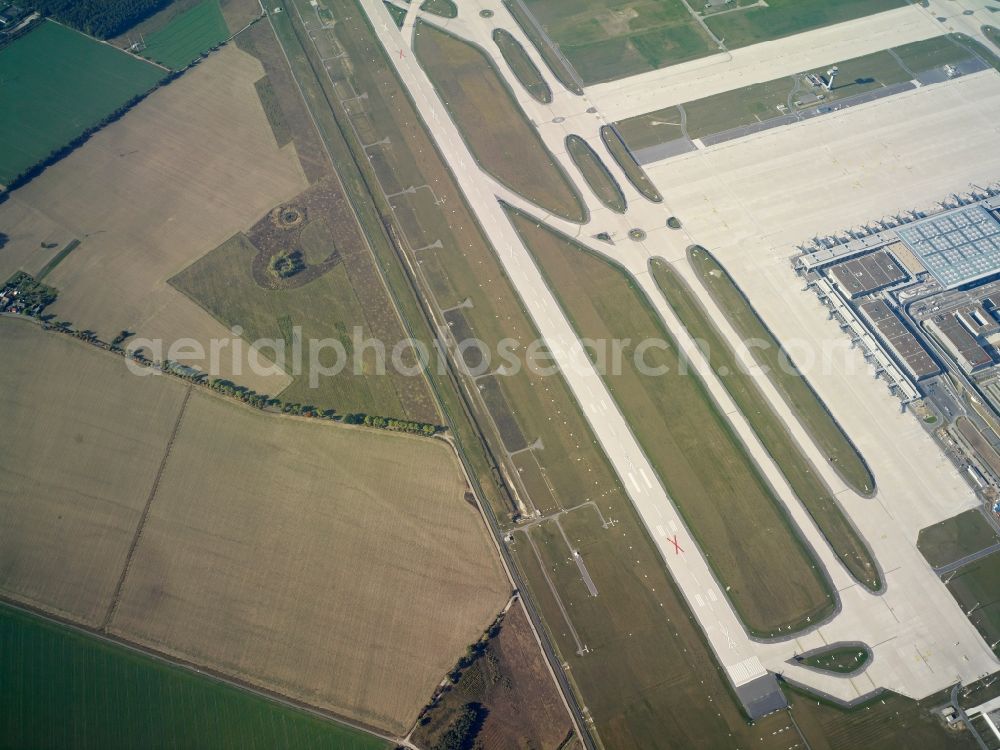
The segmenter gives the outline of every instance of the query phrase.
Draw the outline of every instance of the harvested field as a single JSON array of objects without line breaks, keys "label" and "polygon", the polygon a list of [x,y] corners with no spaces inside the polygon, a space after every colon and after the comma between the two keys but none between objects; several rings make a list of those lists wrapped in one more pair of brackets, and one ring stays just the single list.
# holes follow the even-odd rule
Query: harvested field
[{"label": "harvested field", "polygon": [[[92,625],[104,614],[120,574],[124,585],[110,612],[109,633],[373,726],[404,734],[435,686],[467,645],[479,638],[509,596],[509,585],[477,509],[465,500],[466,486],[452,449],[442,441],[260,413],[199,388],[192,389],[181,419],[176,412],[187,385],[165,377],[139,378],[128,373],[121,358],[21,321],[2,320],[4,381],[4,417],[25,435],[13,457],[20,463],[3,474],[20,478],[14,496],[4,498],[6,526],[17,534],[3,541],[3,593]],[[122,570],[141,506],[149,498],[148,510],[127,569]],[[69,422],[64,441],[53,443],[51,425]],[[67,463],[66,472],[52,470],[58,454]],[[75,482],[81,495],[66,491]]]},{"label": "harvested field", "polygon": [[4,355],[0,360],[0,421],[8,435],[18,435],[0,451],[0,516],[0,591],[5,596],[91,626],[99,625],[108,609],[145,502],[161,462],[184,396],[185,386],[173,379],[132,376],[121,359],[96,354],[90,346],[69,337],[43,333],[32,321],[1,318],[0,333]]},{"label": "harvested field", "polygon": [[542,657],[521,604],[516,601],[492,631],[491,637],[482,644],[472,663],[462,669],[457,685],[447,687],[432,708],[424,714],[413,738],[420,747],[434,747],[465,707],[471,703],[485,709],[485,717],[476,734],[476,747],[485,750],[507,750],[511,748],[560,748],[573,731],[565,707]]},{"label": "harvested field", "polygon": [[997,543],[997,534],[978,508],[974,508],[920,531],[917,543],[919,549],[930,564],[936,567],[946,565]]},{"label": "harvested field", "polygon": [[424,22],[418,22],[415,32],[414,51],[444,102],[480,165],[502,183],[545,210],[576,222],[586,222],[587,211],[575,189],[526,117],[489,57],[478,48]]},{"label": "harvested field", "polygon": [[496,28],[492,36],[506,62],[515,76],[528,93],[538,101],[545,104],[552,102],[552,92],[541,73],[516,38],[504,29]]},{"label": "harvested field", "polygon": [[[254,221],[273,206],[301,191],[305,182],[293,148],[278,149],[253,85],[263,74],[257,61],[233,47],[227,47],[170,85],[158,91],[123,118],[91,138],[86,145],[19,190],[0,209],[0,227],[16,205],[27,206],[83,243],[52,272],[46,281],[60,290],[59,302],[49,311],[79,327],[92,329],[108,341],[124,328],[168,344],[182,337],[195,338],[207,351],[211,338],[230,339],[229,330],[168,285],[168,279]],[[290,382],[286,375],[261,379],[244,367],[243,385],[273,394]]]},{"label": "harvested field", "polygon": [[667,367],[663,375],[641,374],[633,355],[634,345],[626,346],[618,375],[611,366],[604,378],[665,486],[749,631],[766,636],[825,617],[833,608],[833,597],[812,553],[800,539],[796,527],[694,374],[687,374],[675,342],[625,272],[566,238],[513,211],[511,218],[581,338],[595,340],[658,340],[668,347],[647,350],[644,360],[648,368]]},{"label": "harvested field", "polygon": [[722,336],[681,276],[664,260],[655,258],[650,261],[650,270],[664,297],[690,335],[694,338],[708,359],[711,366],[788,482],[796,496],[809,513],[836,555],[854,578],[871,591],[883,589],[882,577],[872,554],[812,464],[802,451],[738,357]]},{"label": "harvested field", "polygon": [[0,138],[5,146],[0,152],[0,185],[6,184],[110,115],[134,97],[148,91],[167,75],[166,71],[55,22],[46,20],[26,34],[0,49],[0,69],[4,83],[0,90]]},{"label": "harvested field", "polygon": [[637,191],[650,201],[656,203],[662,202],[662,196],[650,180],[643,169],[637,162],[615,129],[610,126],[601,126],[601,137],[608,150]]},{"label": "harvested field", "polygon": [[867,496],[875,491],[875,481],[864,459],[800,371],[795,366],[783,348],[755,311],[723,266],[705,248],[691,247],[687,253],[693,268],[715,301],[743,340],[763,342],[763,346],[751,346],[751,352],[758,362],[769,373],[774,384],[792,408],[842,479],[857,492]]},{"label": "harvested field", "polygon": [[581,172],[588,185],[599,200],[608,208],[618,213],[624,213],[627,207],[626,201],[621,189],[601,159],[584,139],[575,135],[569,135],[566,139],[566,148],[574,163]]},{"label": "harvested field", "polygon": [[356,730],[315,717],[110,643],[0,604],[0,680],[4,685],[4,700],[0,702],[0,745],[7,747],[98,747],[107,750],[127,750],[159,744],[176,747],[305,747],[338,750],[377,750],[389,747],[386,742]]}]

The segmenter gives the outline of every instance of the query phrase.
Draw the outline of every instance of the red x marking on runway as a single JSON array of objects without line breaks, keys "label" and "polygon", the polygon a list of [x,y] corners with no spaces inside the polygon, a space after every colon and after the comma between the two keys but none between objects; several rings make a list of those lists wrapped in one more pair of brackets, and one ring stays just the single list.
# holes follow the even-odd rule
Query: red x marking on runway
[{"label": "red x marking on runway", "polygon": [[667,540],[672,543],[675,548],[675,555],[683,552],[683,548],[679,544],[677,540],[677,536],[675,535],[670,539]]}]

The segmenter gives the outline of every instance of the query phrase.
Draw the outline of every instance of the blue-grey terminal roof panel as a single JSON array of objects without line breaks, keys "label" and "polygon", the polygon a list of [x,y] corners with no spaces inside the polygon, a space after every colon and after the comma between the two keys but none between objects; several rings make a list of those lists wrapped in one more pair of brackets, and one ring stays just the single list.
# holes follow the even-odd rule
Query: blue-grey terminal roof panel
[{"label": "blue-grey terminal roof panel", "polygon": [[981,205],[969,205],[899,227],[894,231],[944,288],[952,288],[975,281],[1000,271],[1000,222]]}]

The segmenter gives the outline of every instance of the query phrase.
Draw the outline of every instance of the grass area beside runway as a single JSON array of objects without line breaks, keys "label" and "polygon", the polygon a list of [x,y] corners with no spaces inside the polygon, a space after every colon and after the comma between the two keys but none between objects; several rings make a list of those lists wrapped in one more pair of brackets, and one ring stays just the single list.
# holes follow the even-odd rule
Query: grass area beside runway
[{"label": "grass area beside runway", "polygon": [[663,198],[641,166],[637,162],[617,132],[613,127],[605,125],[600,130],[601,138],[609,152],[618,164],[637,191],[650,201],[656,203],[662,202]]},{"label": "grass area beside runway", "polygon": [[996,532],[983,516],[978,508],[973,508],[920,531],[917,545],[929,564],[935,567],[946,565],[995,544],[999,541]]},{"label": "grass area beside runway", "polygon": [[[805,79],[810,75],[824,76],[831,65],[731,90],[682,104],[685,115],[687,136],[694,139],[761,122],[821,104],[826,104],[910,80],[917,75],[947,64],[955,64],[974,57],[976,53],[954,35],[944,35],[836,63],[840,69],[831,91],[811,86]],[[616,125],[629,148],[634,150],[667,142],[680,137],[680,112],[676,105],[623,120]],[[666,126],[678,122],[677,128]]]},{"label": "grass area beside runway", "polygon": [[0,65],[3,81],[0,89],[0,184],[7,184],[108,117],[135,97],[150,90],[167,75],[167,71],[62,25],[46,20],[0,49]]},{"label": "grass area beside runway", "polygon": [[226,40],[230,35],[219,5],[219,0],[204,0],[202,2],[171,20],[165,28],[145,36],[146,46],[142,51],[142,55],[174,70],[181,70],[208,50]]},{"label": "grass area beside runway", "polygon": [[623,215],[627,208],[626,200],[620,187],[600,157],[582,137],[572,134],[565,139],[567,150],[574,163],[578,167],[595,196],[608,208]]},{"label": "grass area beside runway", "polygon": [[512,210],[508,213],[580,337],[595,341],[626,341],[620,361],[606,362],[604,380],[729,597],[750,632],[767,637],[799,628],[828,615],[834,607],[833,594],[815,559],[794,528],[794,524],[697,376],[691,373],[674,340],[635,283],[624,270],[560,234]]},{"label": "grass area beside runway", "polygon": [[726,341],[682,277],[663,259],[655,258],[650,260],[650,271],[670,307],[705,354],[712,369],[717,375],[750,425],[789,483],[794,493],[813,519],[836,555],[854,578],[869,590],[878,591],[883,585],[880,572],[872,554],[816,470],[758,387],[740,359]]},{"label": "grass area beside runway", "polygon": [[161,746],[235,748],[258,746],[335,748],[339,750],[362,750],[391,747],[385,741],[236,688],[11,607],[0,605],[0,681],[4,686],[0,707],[0,745],[7,747],[99,747],[107,749]]},{"label": "grass area beside runway", "polygon": [[800,664],[818,669],[841,674],[850,674],[862,668],[869,660],[870,654],[867,649],[857,646],[841,646],[827,649],[801,659]]},{"label": "grass area beside runway", "polygon": [[648,147],[675,140],[684,137],[684,133],[682,129],[682,115],[678,107],[672,106],[663,109],[629,118],[615,123],[616,128],[629,149],[636,151]]},{"label": "grass area beside runway", "polygon": [[759,365],[767,371],[777,387],[842,479],[857,492],[868,496],[875,491],[875,480],[863,458],[817,394],[761,319],[727,272],[710,253],[703,248],[695,246],[688,250],[689,260],[716,303],[745,342],[760,342],[750,349]]},{"label": "grass area beside runway", "polygon": [[706,22],[716,36],[725,40],[726,47],[732,49],[788,36],[905,6],[905,0],[840,0],[833,2],[826,0],[767,0],[766,4],[747,8],[734,12],[708,16]]},{"label": "grass area beside runway", "polygon": [[575,188],[527,118],[491,60],[481,49],[421,20],[415,30],[414,52],[441,97],[479,164],[499,181],[545,210],[581,224],[587,220],[587,210]]},{"label": "grass area beside runway", "polygon": [[1000,554],[994,553],[959,570],[950,580],[947,585],[948,589],[987,643],[996,654],[1000,645]]},{"label": "grass area beside runway", "polygon": [[385,0],[384,4],[397,27],[401,29],[404,23],[407,13],[406,9]]},{"label": "grass area beside runway", "polygon": [[541,73],[515,37],[504,29],[498,28],[493,31],[492,37],[506,62],[515,76],[528,93],[539,102],[545,104],[552,103],[552,92]]},{"label": "grass area beside runway", "polygon": [[628,0],[612,3],[607,0],[527,0],[528,7],[588,85],[636,74],[707,55],[713,51],[712,41],[680,0]]},{"label": "grass area beside runway", "polygon": [[996,47],[1000,48],[1000,28],[989,25],[984,25],[981,29],[983,35],[993,43]]},{"label": "grass area beside runway", "polygon": [[456,18],[458,14],[458,9],[454,0],[424,0],[420,6],[420,10],[448,19]]},{"label": "grass area beside runway", "polygon": [[519,0],[503,0],[503,4],[512,17],[535,47],[556,79],[568,90],[577,95],[583,95],[583,90],[557,51],[551,47],[536,27],[532,20],[526,13]]}]

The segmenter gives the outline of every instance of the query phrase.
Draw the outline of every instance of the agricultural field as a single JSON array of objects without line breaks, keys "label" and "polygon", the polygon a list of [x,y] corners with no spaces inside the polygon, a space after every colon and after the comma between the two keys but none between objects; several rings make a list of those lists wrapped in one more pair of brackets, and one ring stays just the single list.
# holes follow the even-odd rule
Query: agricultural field
[{"label": "agricultural field", "polygon": [[208,50],[226,40],[230,35],[219,5],[219,0],[205,0],[174,18],[162,29],[148,34],[145,38],[145,46],[141,54],[146,57],[174,70],[181,70]]},{"label": "agricultural field", "polygon": [[[163,340],[165,348],[180,338],[191,338],[208,351],[213,339],[231,340],[230,330],[169,285],[167,280],[259,218],[272,207],[300,192],[306,183],[293,146],[278,147],[254,86],[262,74],[260,63],[231,45],[148,98],[121,119],[90,138],[81,148],[14,193],[0,208],[0,227],[11,217],[19,224],[0,257],[0,275],[7,276],[23,264],[26,271],[39,270],[74,237],[82,243],[48,275],[45,282],[60,290],[59,301],[48,311],[82,329],[90,328],[107,341],[126,328],[141,337]],[[256,376],[244,360],[241,364],[241,384],[273,395],[290,383],[288,375]],[[230,356],[220,358],[221,376],[234,377]]]},{"label": "agricultural field", "polygon": [[995,531],[978,508],[974,508],[920,531],[917,543],[918,548],[931,566],[937,567],[946,565],[1000,542]]},{"label": "agricultural field", "polygon": [[682,277],[664,260],[655,258],[650,261],[650,270],[665,299],[687,331],[699,344],[715,372],[788,482],[796,496],[809,513],[834,552],[853,577],[871,591],[882,590],[883,581],[874,557],[810,461],[798,445],[742,363],[723,337]]},{"label": "agricultural field", "polygon": [[419,747],[436,747],[462,714],[472,705],[481,718],[473,729],[475,746],[487,750],[504,750],[515,747],[560,748],[574,730],[560,696],[538,649],[525,612],[519,602],[514,604],[490,630],[489,637],[472,648],[466,659],[472,662],[457,666],[458,678],[453,685],[446,686],[431,708],[422,715],[413,736]]},{"label": "agricultural field", "polygon": [[0,681],[4,686],[4,696],[0,703],[0,745],[7,747],[97,747],[113,750],[158,745],[177,747],[210,746],[218,748],[271,747],[309,747],[342,750],[376,750],[390,746],[377,738],[271,701],[70,628],[0,604]]},{"label": "agricultural field", "polygon": [[42,333],[31,321],[5,318],[0,319],[0,335],[5,355],[0,361],[0,421],[19,438],[8,441],[0,456],[0,515],[0,594],[90,626],[100,625],[108,609],[147,495],[159,467],[184,397],[184,385],[171,379],[134,377],[119,359],[98,356],[86,345],[71,338]]},{"label": "agricultural field", "polygon": [[681,0],[630,0],[612,3],[607,0],[527,0],[527,6],[577,71],[586,86],[640,73],[707,55],[713,51],[711,40],[688,11]]},{"label": "agricultural field", "polygon": [[[649,304],[623,270],[521,214],[510,212],[511,219],[580,336],[592,340],[656,340],[666,342],[668,349],[652,348],[644,358],[650,368],[667,367],[660,376],[641,374],[632,356],[634,345],[626,346],[618,375],[613,368],[604,376],[609,388],[695,538],[748,629],[764,636],[826,616],[834,605],[828,583],[817,570],[816,560],[800,538],[784,509],[695,375],[686,374],[677,346]],[[719,503],[706,503],[703,498],[720,498]]]},{"label": "agricultural field", "polygon": [[493,39],[512,72],[528,93],[539,102],[546,104],[552,102],[552,92],[541,73],[516,38],[504,29],[498,28],[493,31]]},{"label": "agricultural field", "polygon": [[545,210],[576,222],[586,222],[588,212],[575,188],[529,122],[491,60],[480,49],[422,21],[416,26],[414,52],[438,91],[480,165],[500,182]]},{"label": "agricultural field", "polygon": [[[507,601],[509,586],[479,513],[466,499],[467,489],[452,449],[442,441],[261,413],[176,379],[133,376],[119,357],[24,321],[4,319],[3,417],[22,431],[4,487],[3,575],[0,593],[163,653],[372,726],[403,734],[458,655],[479,637]],[[51,424],[70,425],[53,439]]]},{"label": "agricultural field", "polygon": [[565,142],[567,151],[595,196],[608,208],[618,213],[624,213],[627,207],[626,200],[619,186],[611,173],[598,155],[583,138],[575,135],[568,135]]},{"label": "agricultural field", "polygon": [[751,352],[759,363],[770,375],[773,383],[788,403],[841,478],[858,493],[866,496],[875,492],[875,480],[863,458],[803,375],[798,370],[778,341],[766,326],[725,269],[709,252],[699,247],[690,247],[688,253],[689,261],[710,294],[744,341],[761,341],[766,345],[752,347]]},{"label": "agricultural field", "polygon": [[947,587],[972,622],[995,652],[1000,644],[1000,565],[1000,555],[995,553],[962,568],[949,580]]},{"label": "agricultural field", "polygon": [[[819,91],[804,81],[811,73],[823,77],[830,66],[747,86],[627,119],[616,124],[629,149],[636,150],[683,137],[702,138],[741,126],[750,125],[823,103],[829,103],[911,80],[920,74],[947,64],[954,64],[973,58],[976,53],[954,35],[944,35],[836,63],[840,71],[831,91]],[[681,131],[681,108],[684,114],[684,127]],[[814,99],[814,94],[822,94],[822,101]]]},{"label": "agricultural field", "polygon": [[769,0],[758,5],[734,12],[708,16],[706,22],[714,34],[725,41],[726,47],[732,49],[787,36],[905,6],[905,0],[838,0],[832,3],[825,0]]},{"label": "agricultural field", "polygon": [[5,82],[0,89],[0,138],[5,145],[0,152],[0,185],[7,184],[108,117],[135,97],[155,87],[168,74],[164,69],[144,62],[55,22],[45,20],[28,33],[0,48],[0,74]]}]

